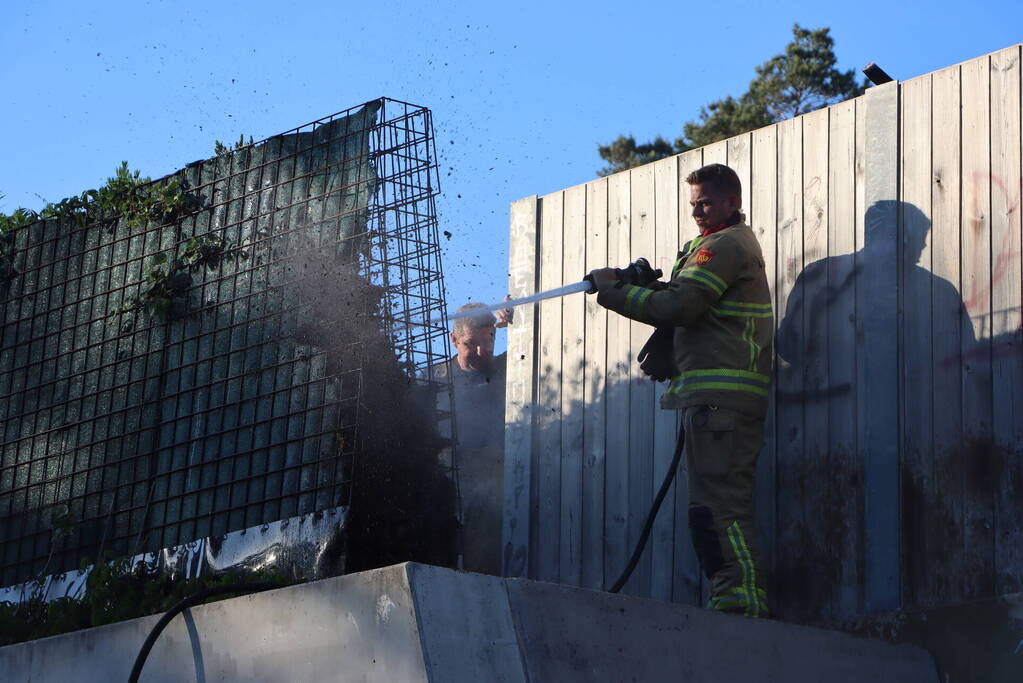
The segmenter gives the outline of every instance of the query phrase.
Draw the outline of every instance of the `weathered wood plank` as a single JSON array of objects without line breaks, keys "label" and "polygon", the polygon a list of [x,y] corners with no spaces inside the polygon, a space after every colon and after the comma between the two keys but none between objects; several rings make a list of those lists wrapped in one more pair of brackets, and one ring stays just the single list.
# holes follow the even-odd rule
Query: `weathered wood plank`
[{"label": "weathered wood plank", "polygon": [[961,270],[963,279],[961,292],[968,315],[962,320],[963,328],[961,340],[963,409],[962,477],[964,498],[963,592],[960,599],[972,600],[991,596],[994,586],[994,540],[993,529],[995,480],[993,474],[993,452],[991,440],[991,224],[990,204],[991,200],[990,59],[986,57],[967,62],[961,66],[962,122]]},{"label": "weathered wood plank", "polygon": [[[749,222],[760,244],[765,262],[766,277],[771,289],[776,325],[778,320],[777,283],[777,192],[778,188],[777,127],[771,126],[752,133],[752,159]],[[765,426],[765,444],[758,458],[754,504],[763,560],[768,574],[767,588],[769,604],[773,604],[775,595],[776,561],[776,423],[775,414],[777,381],[772,381],[768,416]]]},{"label": "weathered wood plank", "polygon": [[[651,258],[655,268],[660,268],[664,274],[662,280],[667,281],[678,250],[678,218],[679,212],[678,157],[671,157],[654,164],[654,251]],[[674,574],[674,545],[677,538],[674,513],[677,481],[668,491],[654,525],[650,540],[651,550],[651,597],[667,601],[672,601]],[[678,412],[660,409],[660,400],[667,386],[667,382],[655,384],[653,439],[653,494],[655,495],[666,474],[672,458],[678,430]],[[689,542],[688,536],[680,541]]]},{"label": "weathered wood plank", "polygon": [[[866,203],[866,165],[865,161],[867,141],[866,128],[866,113],[865,100],[861,98],[856,98],[856,160],[855,167],[856,189],[856,221],[854,238],[857,250],[861,250],[864,245],[864,240],[867,204]],[[856,262],[859,263],[859,256]]]},{"label": "weathered wood plank", "polygon": [[704,165],[702,149],[697,149],[678,155],[679,173],[678,177],[679,191],[679,241],[680,249],[687,242],[697,236],[699,232],[691,216],[690,195],[691,187],[686,181],[687,176]]},{"label": "weathered wood plank", "polygon": [[[538,376],[538,413],[536,423],[536,440],[537,448],[534,463],[536,470],[537,494],[535,550],[536,558],[536,578],[545,581],[557,581],[559,577],[560,546],[561,448],[562,417],[560,412],[562,373],[561,357],[562,345],[562,313],[563,297],[540,302]],[[562,286],[564,192],[556,192],[543,197],[541,201],[540,266],[540,291]]]},{"label": "weathered wood plank", "polygon": [[752,133],[747,133],[727,139],[727,163],[737,174],[740,180],[742,188],[742,210],[747,216],[748,224],[752,197],[751,173],[752,169]]},{"label": "weathered wood plank", "polygon": [[[751,213],[753,208],[754,178],[753,171],[755,163],[759,163],[754,154],[755,133],[746,133],[727,140],[728,164],[738,175],[742,188],[742,209],[761,246],[768,271],[768,283],[772,282],[774,259],[774,232],[773,207],[770,213],[770,237],[766,239],[767,225],[752,222]],[[773,525],[774,491],[766,492],[759,479],[765,476],[765,471],[770,470],[768,478],[773,480],[774,455],[773,440],[767,431],[773,428],[773,419],[769,418],[765,424],[764,445],[758,459],[754,496],[754,524],[757,530],[757,543],[760,548],[762,566],[757,568],[757,572],[766,572],[769,597],[773,591],[771,571],[773,556],[773,543],[773,531],[768,535],[764,524]],[[761,182],[770,190],[773,203],[776,191],[776,157],[773,145],[776,138],[772,137],[772,149],[768,152],[762,150],[769,165],[762,168],[758,167],[758,171],[766,174],[766,178],[757,178],[757,188]],[[772,412],[774,399],[772,386],[770,399]],[[769,505],[770,514],[766,516],[762,513]],[[765,464],[759,461],[765,458],[769,461]]]},{"label": "weathered wood plank", "polygon": [[[863,250],[865,243],[866,205],[866,153],[867,141],[865,100],[861,97],[856,100],[856,140],[855,187],[856,219],[854,233],[854,243],[856,248],[853,266],[855,270],[854,299],[858,290],[859,270],[863,261]],[[855,522],[863,543],[858,547],[857,560],[861,572],[858,578],[859,606],[862,611],[865,591],[865,579],[863,573],[863,551],[866,533],[865,522],[865,470],[866,466],[863,447],[859,440],[862,417],[859,408],[859,394],[861,389],[854,377],[851,401],[855,402],[856,426],[856,448],[855,458],[861,474],[860,485],[853,493],[856,498],[856,508],[859,515]],[[856,327],[860,313],[854,303],[853,326]],[[860,359],[858,354],[854,354],[853,366],[857,373]]]},{"label": "weathered wood plank", "polygon": [[[654,385],[640,370],[636,358],[654,328],[634,321],[629,324],[630,343],[628,356],[629,360],[629,495],[628,550],[630,554],[638,539],[653,498],[653,457]],[[618,263],[622,267],[641,255],[649,260],[654,258],[654,177],[652,165],[648,164],[631,170],[630,191],[630,256]],[[651,558],[651,547],[648,543],[634,572],[622,592],[645,596],[650,594]]]},{"label": "weathered wood plank", "polygon": [[993,472],[998,482],[995,501],[995,594],[999,595],[1023,591],[1023,507],[1018,503],[1023,497],[1023,350],[1021,307],[1023,272],[1021,265],[1020,173],[1021,165],[1021,85],[1020,46],[1015,46],[991,55],[991,188],[992,258],[992,374],[994,378],[992,424],[997,456]]},{"label": "weathered wood plank", "polygon": [[802,365],[805,360],[802,349],[804,342],[801,306],[793,306],[790,297],[803,270],[802,133],[803,117],[780,122],[777,126],[778,144],[777,265],[776,284],[778,332],[776,337],[779,366],[777,373],[777,485],[784,494],[777,497],[777,599],[775,603],[779,614],[805,619],[812,609],[811,596],[803,589],[810,581],[811,567],[802,560],[804,482],[801,476],[805,463]]},{"label": "weathered wood plank", "polygon": [[[698,605],[704,601],[704,579],[693,547],[688,524],[688,476],[684,460],[680,465],[674,486],[676,493],[674,513],[675,517],[676,539],[674,557],[674,580],[672,598],[675,602]],[[690,240],[699,234],[691,216],[690,197],[690,187],[686,182],[686,177],[692,172],[703,166],[703,149],[696,149],[678,156],[679,215],[678,224],[678,242],[680,249]]]},{"label": "weathered wood plank", "polygon": [[[604,569],[606,585],[610,585],[623,571],[629,555],[627,522],[629,513],[629,420],[624,418],[629,414],[629,369],[630,321],[622,316],[607,314],[607,357],[606,394],[609,418],[606,425]],[[608,262],[615,267],[627,263],[630,255],[630,173],[624,172],[608,177]]]},{"label": "weathered wood plank", "polygon": [[855,359],[855,275],[854,266],[856,210],[856,101],[847,101],[831,107],[828,171],[828,246],[826,311],[812,313],[826,318],[828,346],[826,383],[823,394],[827,407],[827,469],[822,475],[826,492],[825,508],[819,512],[827,516],[828,542],[832,555],[834,585],[831,605],[833,621],[843,621],[857,614],[861,597],[859,552],[862,542],[859,505],[863,479],[862,462],[856,451],[856,407],[853,389],[856,374]]},{"label": "weathered wood plank", "polygon": [[960,594],[962,549],[963,549],[961,468],[957,465],[956,450],[962,441],[962,410],[960,342],[962,327],[963,303],[959,296],[960,260],[960,81],[958,66],[932,74],[933,140],[941,142],[932,146],[931,192],[932,208],[931,248],[932,252],[932,299],[934,462],[934,484],[940,507],[931,510],[927,544],[929,555],[927,561],[935,580],[934,588],[928,594],[929,604],[944,604],[957,600]]},{"label": "weathered wood plank", "polygon": [[[560,582],[571,585],[580,585],[582,578],[583,455],[585,422],[584,418],[585,384],[584,339],[586,302],[583,295],[575,294],[564,299],[562,305],[562,390],[560,412],[562,419],[561,465],[560,556]],[[586,213],[586,186],[579,185],[564,191],[564,246],[562,283],[566,284],[580,280],[585,275]]]},{"label": "weathered wood plank", "polygon": [[864,254],[857,290],[857,338],[864,341],[857,346],[857,382],[859,386],[859,442],[865,458],[865,550],[864,603],[868,612],[896,610],[899,599],[899,539],[898,322],[898,213],[897,208],[898,176],[898,84],[893,82],[869,89],[865,99],[865,201],[867,205]]},{"label": "weathered wood plank", "polygon": [[827,401],[829,348],[827,303],[821,311],[814,306],[827,292],[829,218],[828,208],[830,109],[820,109],[803,117],[803,156],[802,203],[803,223],[801,312],[802,340],[799,351],[802,376],[804,424],[804,462],[800,470],[800,479],[803,483],[802,512],[803,562],[814,568],[802,590],[814,596],[819,614],[830,617],[833,609],[837,575],[832,543],[839,529],[827,488],[821,485],[835,475],[828,446],[829,422],[829,406]]},{"label": "weathered wood plank", "polygon": [[727,164],[727,156],[728,150],[727,139],[707,145],[703,149],[703,164],[707,165],[715,163]]},{"label": "weathered wood plank", "polygon": [[904,606],[915,606],[925,602],[933,581],[933,571],[929,562],[928,511],[936,503],[933,482],[933,377],[931,297],[931,249],[927,242],[931,211],[931,78],[927,76],[901,84],[901,195],[900,217],[902,228],[902,312],[903,363],[901,370],[903,431],[901,493],[901,528],[903,537],[902,560],[902,594]]},{"label": "weathered wood plank", "polygon": [[[504,500],[502,541],[503,553],[502,564],[504,576],[525,577],[529,570],[530,524],[531,514],[530,510],[533,432],[536,381],[535,362],[536,305],[520,307],[516,312],[516,321],[508,330],[508,341],[506,389],[504,465]],[[517,298],[535,293],[537,280],[537,235],[538,199],[533,196],[512,203],[510,211],[509,294]]]},{"label": "weathered wood plank", "polygon": [[[600,589],[605,582],[603,548],[604,539],[606,443],[605,434],[607,411],[605,396],[605,384],[607,368],[607,311],[597,303],[595,296],[586,295],[585,300],[585,382],[584,387],[585,409],[583,477],[582,570],[582,587]],[[602,179],[586,184],[586,272],[608,265],[608,180]]]}]

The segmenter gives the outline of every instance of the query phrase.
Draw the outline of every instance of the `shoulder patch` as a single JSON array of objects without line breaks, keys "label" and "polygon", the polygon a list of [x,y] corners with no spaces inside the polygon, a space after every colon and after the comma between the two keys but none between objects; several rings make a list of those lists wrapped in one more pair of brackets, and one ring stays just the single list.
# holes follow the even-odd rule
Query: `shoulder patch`
[{"label": "shoulder patch", "polygon": [[701,248],[697,253],[695,257],[695,262],[699,265],[704,265],[708,263],[712,260],[714,256],[714,252],[707,248]]}]

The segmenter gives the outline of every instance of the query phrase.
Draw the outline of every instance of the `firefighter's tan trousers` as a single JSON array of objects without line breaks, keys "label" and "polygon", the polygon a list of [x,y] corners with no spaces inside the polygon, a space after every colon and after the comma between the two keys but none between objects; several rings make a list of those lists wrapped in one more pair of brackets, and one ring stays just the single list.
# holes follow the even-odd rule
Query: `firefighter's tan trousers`
[{"label": "firefighter's tan trousers", "polygon": [[693,406],[683,410],[685,435],[684,452],[688,471],[689,523],[694,547],[705,575],[711,582],[710,608],[757,617],[768,615],[766,584],[753,521],[753,490],[757,456],[762,446],[764,421],[720,406]]}]

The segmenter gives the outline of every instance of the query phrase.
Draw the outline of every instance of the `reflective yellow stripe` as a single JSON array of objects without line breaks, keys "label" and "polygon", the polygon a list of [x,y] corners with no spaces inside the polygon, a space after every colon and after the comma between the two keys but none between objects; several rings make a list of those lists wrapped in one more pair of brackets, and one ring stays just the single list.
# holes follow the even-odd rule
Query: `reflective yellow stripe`
[{"label": "reflective yellow stripe", "polygon": [[749,371],[755,371],[757,362],[761,348],[756,342],[754,337],[755,333],[755,326],[753,317],[749,317],[744,332],[743,337],[750,346],[750,358]]},{"label": "reflective yellow stripe", "polygon": [[[746,589],[742,587],[733,587],[725,591],[720,595],[711,597],[709,602],[716,602],[720,603],[727,602],[742,604],[745,602],[747,593]],[[767,597],[766,591],[761,588],[756,588],[754,593],[761,604],[761,609],[764,610],[766,605]]]},{"label": "reflective yellow stripe", "polygon": [[673,378],[665,394],[679,394],[687,392],[703,390],[725,390],[744,391],[767,397],[770,380],[769,376],[750,371],[727,369],[706,369],[701,370],[686,371]]},{"label": "reflective yellow stripe", "polygon": [[727,288],[727,284],[719,277],[710,271],[697,266],[688,267],[679,273],[677,277],[682,278],[690,279],[705,285],[711,289],[720,296]]},{"label": "reflective yellow stripe", "polygon": [[687,259],[692,255],[702,242],[704,238],[703,236],[698,236],[686,244],[681,252],[672,269],[671,275],[671,279],[675,279],[679,271]]},{"label": "reflective yellow stripe", "polygon": [[671,276],[672,280],[676,277],[679,270],[682,265],[687,257],[687,255],[681,255],[676,261],[673,266]]},{"label": "reflective yellow stripe", "polygon": [[636,301],[637,317],[641,318],[645,317],[645,306],[647,300],[654,291],[649,289],[644,289]]},{"label": "reflective yellow stripe", "polygon": [[769,312],[773,309],[771,303],[762,304],[747,302],[743,302],[731,300],[722,300],[718,302],[718,306],[735,310],[739,310],[751,312],[761,312],[765,311]]},{"label": "reflective yellow stripe", "polygon": [[718,301],[712,309],[716,314],[721,315],[742,317],[769,318],[773,316],[771,303],[761,304],[762,303],[743,302],[723,299]]},{"label": "reflective yellow stripe", "polygon": [[636,300],[644,289],[634,285],[624,285],[629,288],[626,294],[625,305],[626,315],[632,318],[636,301]]},{"label": "reflective yellow stripe", "polygon": [[[742,587],[737,587],[728,590],[720,596],[711,597],[707,605],[712,609],[723,611],[732,611],[734,607],[745,609],[749,604],[747,596],[749,591]],[[748,616],[765,616],[768,612],[767,595],[764,590],[759,588],[753,591],[755,598],[754,604],[757,614]]]},{"label": "reflective yellow stripe", "polygon": [[770,383],[770,376],[747,370],[733,370],[729,368],[708,368],[701,370],[686,370],[677,375],[685,379],[696,377],[736,377],[750,382],[754,384],[761,384],[765,386]]},{"label": "reflective yellow stripe", "polygon": [[666,394],[679,394],[683,392],[692,392],[704,390],[727,390],[742,391],[755,394],[759,396],[768,397],[768,391],[762,388],[722,382],[708,382],[688,383],[681,387],[676,387],[673,382],[671,387],[666,391]]},{"label": "reflective yellow stripe", "polygon": [[746,598],[745,615],[750,616],[759,616],[759,602],[755,597],[754,592],[756,588],[756,573],[753,561],[740,526],[737,520],[729,526],[726,531],[734,552],[742,570],[742,583],[741,588]]},{"label": "reflective yellow stripe", "polygon": [[628,288],[626,295],[624,307],[626,316],[632,318],[643,318],[645,315],[645,305],[646,301],[653,292],[653,290],[635,285],[624,285]]},{"label": "reflective yellow stripe", "polygon": [[774,315],[770,311],[761,313],[753,313],[745,311],[734,311],[727,309],[723,309],[715,306],[711,308],[713,312],[718,315],[738,317],[770,318]]},{"label": "reflective yellow stripe", "polygon": [[679,377],[688,378],[697,377],[723,376],[744,378],[756,382],[762,383],[766,385],[770,380],[770,376],[759,373],[749,371],[723,368],[711,368],[686,371],[680,373]]},{"label": "reflective yellow stripe", "polygon": [[726,533],[736,559],[740,566],[742,574],[742,580],[740,588],[743,592],[744,614],[749,617],[750,611],[750,606],[753,601],[753,596],[749,594],[749,584],[750,572],[742,552],[733,532],[736,523],[734,523],[726,529]]},{"label": "reflective yellow stripe", "polygon": [[[735,522],[738,538],[746,556],[748,558],[751,574],[750,584],[751,590],[751,595],[755,593],[757,580],[755,563],[754,562],[746,540],[740,526]],[[759,617],[761,614],[761,609],[760,600],[755,601],[756,606],[753,616]],[[763,610],[766,611],[766,606]]]},{"label": "reflective yellow stripe", "polygon": [[702,266],[696,265],[691,268],[691,270],[697,271],[702,275],[708,276],[723,289],[727,289],[728,285],[723,279],[711,270]]}]

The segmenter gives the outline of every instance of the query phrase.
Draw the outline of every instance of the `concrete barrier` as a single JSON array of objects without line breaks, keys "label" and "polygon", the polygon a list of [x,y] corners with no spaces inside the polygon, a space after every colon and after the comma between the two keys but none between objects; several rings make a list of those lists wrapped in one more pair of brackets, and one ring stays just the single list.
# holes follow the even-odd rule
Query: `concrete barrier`
[{"label": "concrete barrier", "polygon": [[858,626],[858,632],[894,643],[911,643],[923,647],[934,656],[940,680],[944,683],[1023,683],[1023,592],[986,600],[874,616],[863,620]]},{"label": "concrete barrier", "polygon": [[[913,645],[896,645],[816,629],[713,613],[691,607],[517,579],[501,579],[411,563],[242,597],[193,608],[174,620],[156,643],[143,672],[142,681],[419,681],[442,682],[489,681],[514,683],[563,681],[787,681],[934,683],[938,680],[931,657]],[[139,647],[158,617],[154,616],[1,648],[0,667],[5,681],[125,681]]]}]

